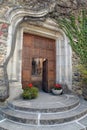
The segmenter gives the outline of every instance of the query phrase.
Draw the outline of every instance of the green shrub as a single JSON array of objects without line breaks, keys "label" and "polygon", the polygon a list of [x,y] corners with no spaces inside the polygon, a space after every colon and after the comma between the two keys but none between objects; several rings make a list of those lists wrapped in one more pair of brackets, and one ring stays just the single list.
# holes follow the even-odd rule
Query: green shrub
[{"label": "green shrub", "polygon": [[78,68],[81,74],[82,85],[83,84],[87,84],[87,68],[84,64],[84,67],[83,65],[79,65]]},{"label": "green shrub", "polygon": [[23,94],[22,95],[23,99],[33,99],[37,97],[38,95],[38,88],[37,88],[33,86],[31,87],[32,86],[28,86],[24,89],[23,90]]}]

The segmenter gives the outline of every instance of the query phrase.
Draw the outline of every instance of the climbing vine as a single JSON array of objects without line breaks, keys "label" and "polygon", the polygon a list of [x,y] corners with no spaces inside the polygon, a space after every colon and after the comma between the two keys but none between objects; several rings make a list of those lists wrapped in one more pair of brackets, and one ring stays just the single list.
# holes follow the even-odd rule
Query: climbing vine
[{"label": "climbing vine", "polygon": [[80,13],[81,14],[77,17],[73,15],[70,16],[69,19],[65,18],[59,19],[58,22],[59,25],[63,30],[69,39],[70,42],[69,42],[72,48],[80,58],[81,59],[81,63],[85,65],[87,68],[87,10],[84,11],[83,9]]},{"label": "climbing vine", "polygon": [[71,14],[69,18],[64,18],[58,19],[58,24],[63,30],[67,36],[69,40],[69,42],[72,48],[77,55],[80,59],[81,66],[80,64],[79,69],[79,70],[81,73],[82,86],[83,90],[82,88],[84,98],[87,99],[87,10],[81,10],[78,16],[74,15]]}]

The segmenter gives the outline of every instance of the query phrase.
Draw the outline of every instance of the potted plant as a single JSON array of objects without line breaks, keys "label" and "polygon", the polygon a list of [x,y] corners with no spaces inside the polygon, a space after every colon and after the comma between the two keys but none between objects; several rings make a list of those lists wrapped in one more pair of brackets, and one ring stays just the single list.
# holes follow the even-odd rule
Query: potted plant
[{"label": "potted plant", "polygon": [[52,92],[53,94],[58,95],[62,94],[63,91],[62,88],[61,84],[55,84],[53,88],[52,87]]},{"label": "potted plant", "polygon": [[28,84],[25,88],[24,86],[22,95],[23,99],[35,99],[38,95],[38,88],[34,87],[31,82],[30,84]]}]

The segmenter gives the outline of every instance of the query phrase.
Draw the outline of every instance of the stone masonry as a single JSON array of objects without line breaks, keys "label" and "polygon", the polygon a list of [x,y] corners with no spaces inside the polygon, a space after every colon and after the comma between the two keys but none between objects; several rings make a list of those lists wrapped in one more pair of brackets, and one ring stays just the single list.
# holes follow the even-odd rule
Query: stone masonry
[{"label": "stone masonry", "polygon": [[73,71],[72,76],[72,86],[74,93],[79,94],[77,95],[82,95],[82,89],[81,84],[80,73],[78,69],[78,68],[80,61],[76,54],[75,53],[74,51],[72,54],[72,73]]},{"label": "stone masonry", "polygon": [[[60,16],[65,16],[69,15],[70,12],[77,11],[78,8],[81,7],[86,6],[87,2],[87,0],[84,0],[84,2],[81,0],[80,1],[76,0],[72,1],[73,0],[44,0],[46,1],[38,0],[19,0],[1,0],[0,3],[0,98],[1,100],[5,100],[9,95],[9,87],[7,71],[7,65],[14,52],[9,52],[9,54],[7,54],[7,50],[8,48],[7,44],[9,40],[8,36],[8,32],[9,28],[12,23],[10,22],[16,21],[16,18],[14,17],[18,17],[20,18],[19,14],[17,14],[18,11],[22,13],[23,14],[22,19],[25,16],[29,16],[31,18],[41,18],[46,17],[55,18],[55,19],[59,17]],[[78,86],[80,85],[76,85],[78,84],[74,85],[75,82],[78,82],[77,76],[78,78],[78,74],[74,69],[73,74],[73,84],[74,86]],[[73,58],[73,62],[75,59],[75,63],[76,62],[76,58]],[[12,47],[15,48],[15,46]],[[76,63],[75,64],[72,65],[74,66]],[[75,89],[73,90],[77,89],[74,87]],[[78,90],[79,88],[77,87],[77,88]],[[13,28],[13,25],[12,26]]]},{"label": "stone masonry", "polygon": [[8,24],[4,22],[0,22],[0,99],[3,100],[8,97],[8,84],[7,71],[4,63],[5,63],[6,56],[7,50],[7,45],[6,45],[8,33]]}]

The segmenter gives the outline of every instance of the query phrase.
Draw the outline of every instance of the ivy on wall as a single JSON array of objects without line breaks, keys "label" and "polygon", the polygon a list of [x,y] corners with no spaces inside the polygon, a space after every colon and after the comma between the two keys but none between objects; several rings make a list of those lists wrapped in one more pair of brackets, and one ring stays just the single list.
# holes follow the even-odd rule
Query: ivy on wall
[{"label": "ivy on wall", "polygon": [[79,17],[77,17],[73,15],[71,15],[69,19],[65,18],[59,19],[58,22],[59,25],[63,30],[69,39],[70,43],[70,44],[72,48],[80,58],[81,59],[81,63],[85,65],[86,67],[87,65],[87,10],[84,11],[83,9],[80,13],[81,14],[77,16]]},{"label": "ivy on wall", "polygon": [[74,15],[71,14],[69,18],[64,18],[58,19],[58,23],[61,28],[62,30],[63,28],[63,30],[67,36],[70,42],[69,42],[72,48],[77,55],[80,59],[81,66],[80,64],[79,69],[80,73],[81,71],[82,88],[82,92],[84,93],[82,93],[85,99],[87,99],[87,10],[85,9],[86,10],[81,10],[78,16]]}]

